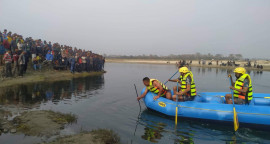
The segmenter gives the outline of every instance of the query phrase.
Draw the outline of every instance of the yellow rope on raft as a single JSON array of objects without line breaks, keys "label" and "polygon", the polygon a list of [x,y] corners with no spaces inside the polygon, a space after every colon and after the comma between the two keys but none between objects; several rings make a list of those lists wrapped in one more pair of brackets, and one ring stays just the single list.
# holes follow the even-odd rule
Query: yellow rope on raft
[{"label": "yellow rope on raft", "polygon": [[[200,108],[192,107],[182,106],[178,104],[178,107],[195,109],[204,110],[213,111],[222,112],[226,112],[233,113],[233,111],[228,111],[218,110],[210,109]],[[239,112],[237,113],[244,114],[259,115],[263,115],[270,116],[270,114],[266,114],[254,113],[249,113]],[[175,105],[177,104],[165,102],[163,102],[167,105]],[[161,101],[157,99],[156,101],[162,102],[164,101]]]},{"label": "yellow rope on raft", "polygon": [[[270,97],[253,97],[256,98],[263,98],[270,99]],[[226,97],[224,96],[219,96],[222,97]]]},{"label": "yellow rope on raft", "polygon": [[177,125],[177,121],[178,113],[178,107],[176,107],[175,118],[175,125]]}]

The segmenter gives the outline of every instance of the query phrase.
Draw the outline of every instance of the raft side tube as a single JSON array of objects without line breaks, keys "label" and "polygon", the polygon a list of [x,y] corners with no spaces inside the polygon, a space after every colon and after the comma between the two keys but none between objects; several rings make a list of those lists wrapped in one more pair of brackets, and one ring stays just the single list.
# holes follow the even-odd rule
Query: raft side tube
[{"label": "raft side tube", "polygon": [[[220,97],[208,96],[206,92],[204,95],[196,96],[195,101],[177,102],[177,103],[171,100],[161,97],[159,99],[155,100],[152,98],[157,95],[149,91],[143,100],[144,100],[146,107],[154,110],[169,116],[175,116],[175,108],[177,104],[179,112],[177,115],[181,117],[192,118],[222,121],[226,121],[230,122],[233,121],[233,108],[231,104],[224,104],[224,98]],[[257,105],[252,104],[248,105],[235,105],[238,115],[238,119],[240,123],[256,124],[261,125],[270,125],[270,112],[269,107],[264,105],[267,105],[268,100],[258,100],[254,98],[252,102]],[[215,91],[215,95],[221,94],[216,92]],[[140,92],[143,93],[145,88]],[[262,97],[257,99],[263,99]],[[262,103],[259,105],[260,101]],[[210,94],[214,95],[214,93]]]}]

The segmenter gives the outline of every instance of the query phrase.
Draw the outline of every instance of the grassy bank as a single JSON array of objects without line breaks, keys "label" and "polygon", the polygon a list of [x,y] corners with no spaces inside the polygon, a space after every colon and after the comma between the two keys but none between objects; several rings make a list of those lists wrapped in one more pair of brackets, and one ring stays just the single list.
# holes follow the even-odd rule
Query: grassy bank
[{"label": "grassy bank", "polygon": [[11,85],[30,83],[36,82],[53,81],[70,80],[73,78],[85,77],[90,76],[103,75],[101,74],[105,73],[104,71],[100,72],[90,72],[75,73],[73,74],[68,71],[59,71],[51,70],[48,70],[40,72],[38,71],[31,71],[26,73],[23,77],[9,78],[5,78],[0,80],[0,87],[13,86]]}]

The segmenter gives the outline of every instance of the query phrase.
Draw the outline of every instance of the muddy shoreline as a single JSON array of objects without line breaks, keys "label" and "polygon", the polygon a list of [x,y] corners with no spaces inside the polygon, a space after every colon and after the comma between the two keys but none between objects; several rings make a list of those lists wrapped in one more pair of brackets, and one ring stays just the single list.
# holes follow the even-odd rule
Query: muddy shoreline
[{"label": "muddy shoreline", "polygon": [[60,137],[53,141],[48,143],[49,144],[76,144],[74,143],[83,144],[120,144],[120,138],[116,133],[111,130],[103,129],[96,129],[98,130],[93,130],[89,132],[82,132],[78,134],[74,135],[70,135],[62,137]]},{"label": "muddy shoreline", "polygon": [[72,135],[60,136],[60,131],[65,128],[66,125],[72,124],[77,122],[77,116],[73,114],[69,113],[63,113],[47,110],[26,111],[17,116],[11,120],[6,119],[11,115],[8,111],[0,110],[0,134],[3,133],[24,134],[22,135],[29,136],[44,137],[49,138],[53,136],[57,136],[56,139],[45,143],[54,144],[63,144],[61,143],[69,144],[73,144],[77,143],[84,144],[120,144],[120,137],[114,132],[112,130],[102,129],[93,130],[89,132],[85,131]]},{"label": "muddy shoreline", "polygon": [[0,110],[1,119],[0,120],[0,132],[7,133],[18,133],[23,134],[28,136],[49,137],[59,134],[60,130],[64,129],[65,125],[75,123],[77,120],[77,116],[73,114],[66,114],[58,112],[51,111],[45,110],[27,111],[23,112],[11,120],[7,119],[12,115],[9,115],[8,111]]},{"label": "muddy shoreline", "polygon": [[0,87],[5,87],[14,85],[30,83],[39,82],[50,82],[57,81],[70,80],[74,78],[78,78],[92,76],[98,76],[103,74],[107,72],[106,71],[96,72],[87,72],[75,73],[73,74],[68,71],[61,71],[49,70],[47,71],[42,72],[36,71],[38,72],[33,72],[25,73],[27,74],[23,77],[7,78],[0,79]]}]

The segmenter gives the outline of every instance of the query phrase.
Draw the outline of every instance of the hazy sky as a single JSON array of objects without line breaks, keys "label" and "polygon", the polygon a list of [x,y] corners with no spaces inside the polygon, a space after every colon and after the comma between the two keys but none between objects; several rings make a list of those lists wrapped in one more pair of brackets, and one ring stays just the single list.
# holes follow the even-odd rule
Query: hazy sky
[{"label": "hazy sky", "polygon": [[270,0],[169,0],[0,0],[0,30],[6,29],[21,34],[26,37],[31,36],[34,38],[38,38],[91,50],[98,53],[104,54],[124,54],[128,55],[149,54],[166,55],[170,54],[203,53],[221,54],[240,53],[245,57],[253,57],[268,58],[270,51]]}]

